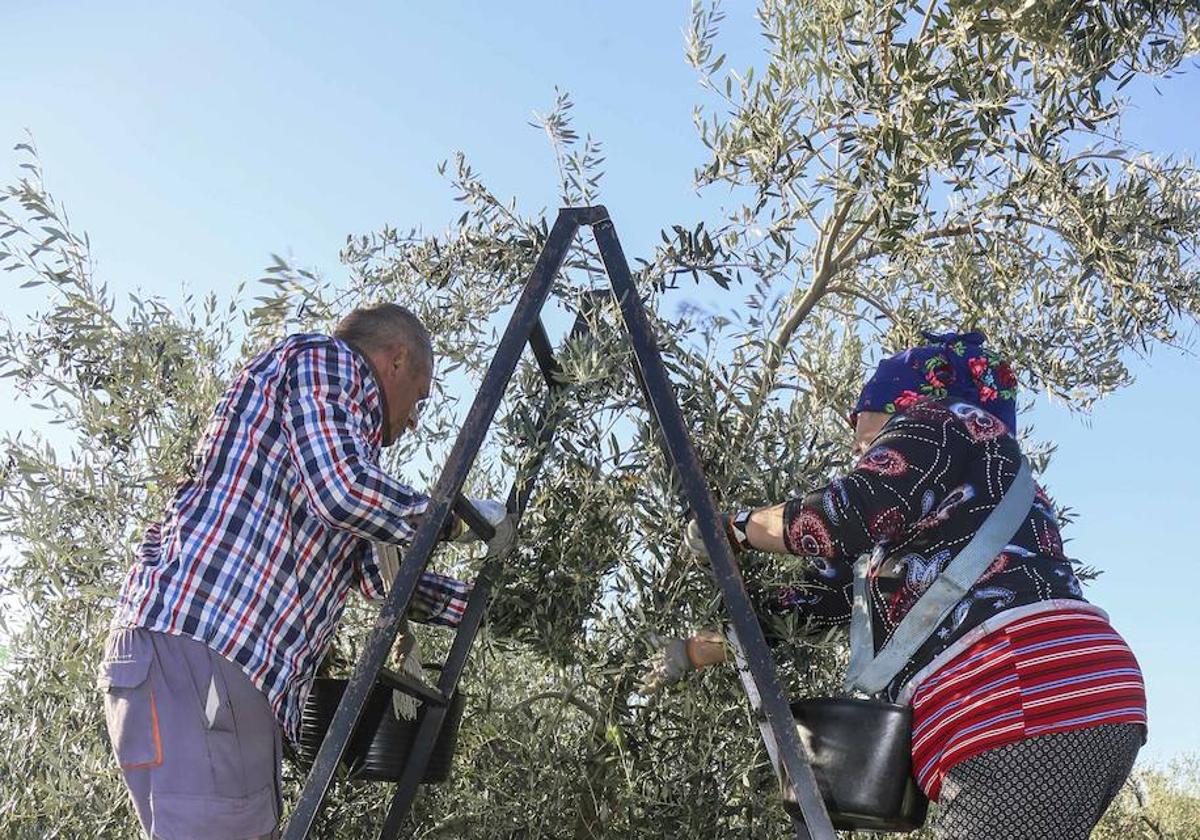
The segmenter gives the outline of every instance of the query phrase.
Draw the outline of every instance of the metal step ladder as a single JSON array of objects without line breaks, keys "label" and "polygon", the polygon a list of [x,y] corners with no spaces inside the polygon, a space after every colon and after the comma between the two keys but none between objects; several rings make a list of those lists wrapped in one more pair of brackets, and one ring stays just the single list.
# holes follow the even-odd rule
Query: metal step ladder
[{"label": "metal step ladder", "polygon": [[[552,392],[562,387],[556,375],[559,370],[540,315],[579,227],[590,226],[636,358],[636,373],[660,433],[659,440],[679,482],[684,500],[698,520],[726,609],[740,675],[780,785],[791,785],[802,816],[791,818],[798,840],[836,840],[767,646],[724,533],[648,319],[608,212],[603,206],[562,208],[530,275],[432,494],[427,508],[369,636],[303,786],[302,793],[283,834],[284,840],[309,839],[339,763],[376,682],[410,695],[427,704],[401,779],[397,784],[380,835],[381,840],[397,839],[423,777],[449,703],[454,694],[487,607],[503,556],[488,556],[478,575],[435,688],[384,667],[412,597],[451,510],[485,541],[494,531],[460,492],[527,343],[550,388],[539,422],[539,441],[551,442],[556,425]],[[514,483],[506,504],[518,523],[525,510],[543,457],[536,456]],[[586,313],[580,312],[572,331],[575,335],[586,329]]]}]

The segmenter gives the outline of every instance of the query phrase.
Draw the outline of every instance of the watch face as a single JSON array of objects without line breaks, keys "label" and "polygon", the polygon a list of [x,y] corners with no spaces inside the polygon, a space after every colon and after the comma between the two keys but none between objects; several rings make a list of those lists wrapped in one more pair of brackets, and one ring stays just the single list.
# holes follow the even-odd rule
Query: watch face
[{"label": "watch face", "polygon": [[733,519],[733,529],[736,537],[739,543],[741,548],[748,548],[747,533],[746,533],[751,512],[749,511],[740,511]]}]

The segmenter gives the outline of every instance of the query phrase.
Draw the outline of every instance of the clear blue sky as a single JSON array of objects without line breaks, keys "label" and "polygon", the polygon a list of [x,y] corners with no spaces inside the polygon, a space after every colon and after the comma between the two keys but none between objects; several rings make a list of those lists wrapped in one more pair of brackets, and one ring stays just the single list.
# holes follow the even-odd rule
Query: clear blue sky
[{"label": "clear blue sky", "polygon": [[[663,224],[711,216],[722,195],[694,193],[691,169],[704,160],[690,117],[700,91],[681,54],[688,3],[451,2],[398,4],[252,3],[74,3],[7,0],[0,90],[0,143],[20,143],[26,127],[34,132],[51,189],[68,205],[75,225],[91,234],[99,276],[117,290],[143,289],[177,301],[181,289],[226,292],[259,276],[273,251],[337,278],[337,252],[347,234],[367,232],[386,224],[440,227],[458,214],[435,164],[461,148],[501,195],[514,195],[525,211],[555,206],[553,160],[547,143],[527,124],[533,110],[548,110],[558,84],[575,98],[577,126],[603,140],[608,161],[603,193],[631,256],[645,253]],[[1060,408],[1039,405],[1031,418],[1041,435],[1058,440],[1061,449],[1047,479],[1052,492],[1079,513],[1068,550],[1106,572],[1089,592],[1130,640],[1147,673],[1152,734],[1145,756],[1157,761],[1200,748],[1200,728],[1193,711],[1200,686],[1200,614],[1193,582],[1200,536],[1200,457],[1190,422],[1200,411],[1200,361],[1167,350],[1136,366],[1139,383],[1096,408],[1089,425]],[[1128,87],[1135,101],[1127,133],[1150,150],[1197,155],[1200,142],[1200,70],[1174,80]],[[740,66],[759,48],[748,4],[729,4],[724,46]],[[36,296],[8,296],[4,309],[11,317],[37,305]],[[38,421],[21,410],[0,427],[12,429]],[[16,174],[17,154],[0,154],[2,172]]]}]

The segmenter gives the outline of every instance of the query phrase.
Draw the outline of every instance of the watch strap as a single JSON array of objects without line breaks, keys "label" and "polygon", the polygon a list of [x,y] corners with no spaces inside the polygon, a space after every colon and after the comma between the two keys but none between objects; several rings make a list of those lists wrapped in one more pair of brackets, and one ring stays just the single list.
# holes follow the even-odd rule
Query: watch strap
[{"label": "watch strap", "polygon": [[743,510],[727,516],[727,530],[731,543],[737,551],[741,552],[753,549],[747,535],[749,521],[752,511],[748,510]]}]

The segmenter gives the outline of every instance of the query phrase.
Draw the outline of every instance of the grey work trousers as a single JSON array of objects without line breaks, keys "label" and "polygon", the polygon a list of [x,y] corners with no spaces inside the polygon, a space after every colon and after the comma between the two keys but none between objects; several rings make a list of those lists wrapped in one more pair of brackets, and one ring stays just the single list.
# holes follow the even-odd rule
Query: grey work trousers
[{"label": "grey work trousers", "polygon": [[133,627],[111,631],[97,680],[104,695],[107,726],[114,751],[142,828],[151,840],[270,840],[276,836],[281,812],[282,733],[265,696],[236,665],[196,640]]}]

